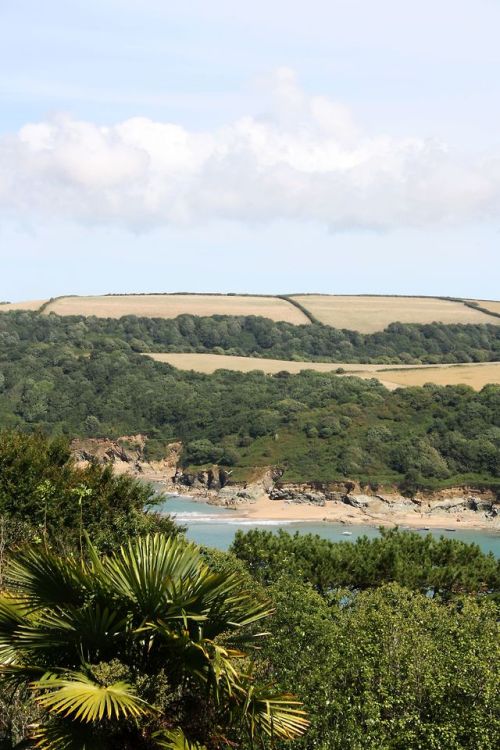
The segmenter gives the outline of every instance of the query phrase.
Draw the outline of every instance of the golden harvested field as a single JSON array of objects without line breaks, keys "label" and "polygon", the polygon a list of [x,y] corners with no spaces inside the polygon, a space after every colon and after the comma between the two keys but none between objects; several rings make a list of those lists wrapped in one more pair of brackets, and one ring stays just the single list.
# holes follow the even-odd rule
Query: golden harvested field
[{"label": "golden harvested field", "polygon": [[392,322],[413,323],[424,323],[441,322],[446,324],[459,323],[486,323],[495,324],[495,318],[466,306],[460,302],[453,302],[435,298],[374,296],[301,295],[292,297],[323,323],[337,328],[355,330],[365,334],[383,330]]},{"label": "golden harvested field", "polygon": [[455,366],[445,365],[429,367],[423,366],[419,368],[411,367],[407,368],[403,371],[378,371],[376,377],[391,389],[395,387],[420,386],[430,382],[440,385],[448,385],[465,384],[477,390],[490,383],[500,384],[500,363],[476,363]]},{"label": "golden harvested field", "polygon": [[475,302],[483,308],[490,310],[495,313],[500,314],[500,301],[478,300],[469,300]]},{"label": "golden harvested field", "polygon": [[306,324],[311,321],[297,308],[284,300],[275,297],[210,295],[167,295],[143,295],[64,297],[56,300],[46,308],[45,314],[52,312],[62,315],[77,315],[118,318],[127,315],[147,317],[174,318],[182,314],[188,314],[198,316],[225,315],[258,315],[277,321],[283,321],[295,324]]},{"label": "golden harvested field", "polygon": [[30,300],[26,301],[4,304],[0,305],[0,312],[7,312],[10,310],[21,310],[34,311],[38,309],[46,300]]},{"label": "golden harvested field", "polygon": [[209,374],[219,369],[225,369],[243,372],[259,370],[269,374],[285,371],[295,374],[303,370],[313,370],[321,372],[331,372],[340,367],[348,373],[365,379],[376,378],[391,391],[399,387],[423,385],[430,382],[442,385],[466,384],[477,390],[489,383],[500,383],[500,363],[477,363],[461,365],[438,365],[434,366],[394,365],[388,369],[388,365],[297,362],[225,355],[190,353],[153,353],[145,355],[157,361],[167,363],[179,369],[196,371]]},{"label": "golden harvested field", "polygon": [[309,369],[325,372],[333,371],[339,367],[357,369],[378,367],[374,365],[342,365],[335,363],[324,363],[296,362],[285,360],[264,359],[253,357],[246,357],[226,355],[187,353],[152,353],[147,355],[159,362],[166,362],[177,368],[185,370],[194,370],[204,373],[212,373],[219,369],[226,369],[243,372],[249,372],[255,370],[260,370],[272,375],[281,371],[285,371],[296,374],[302,370]]}]

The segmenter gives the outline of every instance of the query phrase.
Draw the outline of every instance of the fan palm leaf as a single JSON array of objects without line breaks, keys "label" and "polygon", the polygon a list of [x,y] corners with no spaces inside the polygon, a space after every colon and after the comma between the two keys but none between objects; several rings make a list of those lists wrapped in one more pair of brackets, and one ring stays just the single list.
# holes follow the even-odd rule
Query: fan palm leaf
[{"label": "fan palm leaf", "polygon": [[61,558],[50,551],[42,548],[28,548],[19,552],[9,565],[7,572],[7,580],[11,588],[18,592],[19,597],[23,597],[33,609],[41,608],[45,606],[68,605],[78,606],[84,602],[88,584],[83,564],[73,557]]},{"label": "fan palm leaf", "polygon": [[123,599],[146,619],[152,620],[157,617],[204,618],[221,631],[230,627],[241,627],[269,615],[269,610],[264,604],[253,601],[251,596],[241,592],[241,581],[238,576],[215,573],[204,563],[195,545],[157,534],[134,541],[121,548],[120,553],[99,563],[93,571],[102,587],[115,599]]},{"label": "fan palm leaf", "polygon": [[[9,593],[0,596],[0,668],[14,678],[28,680],[38,705],[47,712],[47,722],[37,730],[37,747],[47,750],[96,750],[103,733],[114,732],[117,738],[125,726],[141,735],[139,727],[164,726],[172,727],[155,738],[156,746],[178,750],[203,750],[199,739],[208,736],[222,738],[225,730],[236,731],[243,726],[251,738],[273,737],[288,739],[301,735],[307,726],[304,713],[295,699],[256,688],[249,672],[251,667],[244,649],[262,636],[254,626],[271,613],[268,602],[247,591],[241,575],[212,571],[194,544],[157,534],[131,541],[113,555],[101,558],[89,541],[85,563],[72,557],[62,559],[41,548],[20,552],[8,570]],[[181,732],[183,710],[190,712],[195,701],[206,714],[194,733],[196,741]],[[157,698],[153,683],[159,674],[164,683]],[[210,721],[214,722],[215,735],[210,736]]]},{"label": "fan palm leaf", "polygon": [[72,673],[67,677],[62,678],[54,674],[49,673],[31,685],[32,689],[39,694],[35,697],[37,704],[53,713],[85,723],[100,721],[104,719],[136,719],[148,713],[153,713],[154,709],[134,693],[130,685],[122,681],[106,686],[100,685],[81,673]]},{"label": "fan palm leaf", "polygon": [[100,661],[105,659],[107,652],[112,652],[116,647],[116,639],[123,639],[127,626],[127,620],[118,613],[96,602],[81,608],[68,607],[45,611],[32,618],[31,623],[22,625],[17,629],[17,637],[20,646],[31,651],[49,652],[57,648],[60,659],[65,653],[68,660],[83,658],[87,661]]},{"label": "fan palm leaf", "polygon": [[153,735],[157,747],[166,750],[206,750],[205,746],[193,741],[188,740],[181,728],[177,728],[172,730],[161,730]]},{"label": "fan palm leaf", "polygon": [[305,712],[300,708],[301,704],[292,695],[286,694],[277,695],[267,690],[260,689],[250,686],[241,696],[244,700],[240,707],[251,737],[266,735],[270,737],[275,737],[285,740],[295,739],[303,734],[309,725]]},{"label": "fan palm leaf", "polygon": [[32,737],[32,742],[28,747],[40,750],[108,750],[107,738],[101,737],[92,725],[88,724],[79,724],[67,721],[57,720],[49,723],[43,726],[37,726],[33,728]]},{"label": "fan palm leaf", "polygon": [[19,639],[19,629],[25,624],[29,610],[25,603],[21,601],[16,597],[8,594],[3,594],[0,598],[0,665],[13,663],[18,659]]}]

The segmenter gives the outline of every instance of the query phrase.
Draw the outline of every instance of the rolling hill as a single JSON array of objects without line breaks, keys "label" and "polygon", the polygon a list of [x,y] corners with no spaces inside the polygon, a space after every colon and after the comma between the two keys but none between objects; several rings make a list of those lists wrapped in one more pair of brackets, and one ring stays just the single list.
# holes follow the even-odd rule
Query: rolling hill
[{"label": "rolling hill", "polygon": [[93,296],[62,296],[54,299],[17,302],[0,305],[0,311],[19,310],[37,310],[44,314],[54,313],[63,316],[74,315],[114,318],[130,315],[141,317],[174,318],[180,315],[211,316],[215,315],[238,316],[261,316],[277,322],[286,322],[296,325],[301,325],[316,322],[336,328],[366,333],[372,333],[384,330],[390,323],[429,324],[435,322],[445,324],[487,324],[500,325],[500,301],[463,300],[441,297],[374,295],[326,295],[312,294],[275,296],[266,295],[212,294],[174,293],[170,294],[120,294]]}]

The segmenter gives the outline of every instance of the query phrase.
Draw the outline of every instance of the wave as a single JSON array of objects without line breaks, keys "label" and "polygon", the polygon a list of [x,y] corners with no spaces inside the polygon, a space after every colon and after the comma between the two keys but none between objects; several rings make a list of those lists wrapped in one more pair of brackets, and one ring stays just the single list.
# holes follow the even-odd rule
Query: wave
[{"label": "wave", "polygon": [[295,521],[276,519],[275,520],[267,519],[262,520],[256,519],[249,519],[245,517],[232,517],[217,515],[211,515],[200,512],[180,512],[171,514],[177,522],[186,524],[193,523],[201,523],[246,526],[281,526],[293,523]]},{"label": "wave", "polygon": [[282,526],[294,523],[298,522],[293,520],[275,519],[271,520],[271,519],[266,520],[250,519],[246,518],[244,519],[232,519],[226,522],[230,525],[253,526]]},{"label": "wave", "polygon": [[225,519],[223,519],[218,515],[209,515],[204,513],[194,512],[181,512],[177,513],[172,511],[171,516],[177,521],[186,523],[193,522],[193,523],[200,522],[225,522]]}]

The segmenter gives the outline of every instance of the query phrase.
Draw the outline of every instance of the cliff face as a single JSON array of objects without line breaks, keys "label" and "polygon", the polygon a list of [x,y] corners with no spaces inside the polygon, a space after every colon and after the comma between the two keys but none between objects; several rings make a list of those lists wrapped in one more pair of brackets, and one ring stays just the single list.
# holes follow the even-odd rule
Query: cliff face
[{"label": "cliff face", "polygon": [[462,514],[466,517],[480,516],[487,521],[500,522],[500,497],[492,490],[465,486],[461,486],[432,491],[417,492],[413,497],[405,497],[395,488],[387,488],[382,491],[372,489],[354,480],[324,482],[294,483],[282,481],[281,472],[270,467],[262,470],[261,475],[252,483],[237,483],[232,480],[230,471],[222,467],[214,466],[198,471],[183,470],[180,466],[182,443],[176,442],[168,445],[164,459],[149,462],[146,451],[147,437],[140,434],[111,440],[103,438],[74,440],[72,444],[73,453],[78,462],[83,463],[94,460],[105,464],[109,462],[118,473],[127,473],[146,480],[160,483],[166,491],[202,497],[214,504],[233,507],[254,502],[264,496],[274,500],[289,503],[327,507],[331,504],[342,504],[362,512],[367,517],[392,517],[417,514],[421,517],[446,516]]},{"label": "cliff face", "polygon": [[119,471],[123,463],[129,468],[133,467],[137,468],[140,463],[144,460],[144,450],[147,438],[141,434],[133,436],[124,436],[116,440],[104,438],[99,438],[77,439],[72,441],[71,448],[74,456],[78,462],[82,462],[97,461],[104,464],[108,463],[113,464],[114,468]]},{"label": "cliff face", "polygon": [[161,460],[153,461],[147,459],[146,454],[147,436],[139,434],[130,436],[123,436],[115,440],[104,438],[74,439],[71,445],[72,452],[77,462],[83,464],[93,461],[104,464],[111,464],[117,473],[127,473],[152,481],[173,481],[177,469],[183,444],[176,442],[169,444],[165,455]]}]

